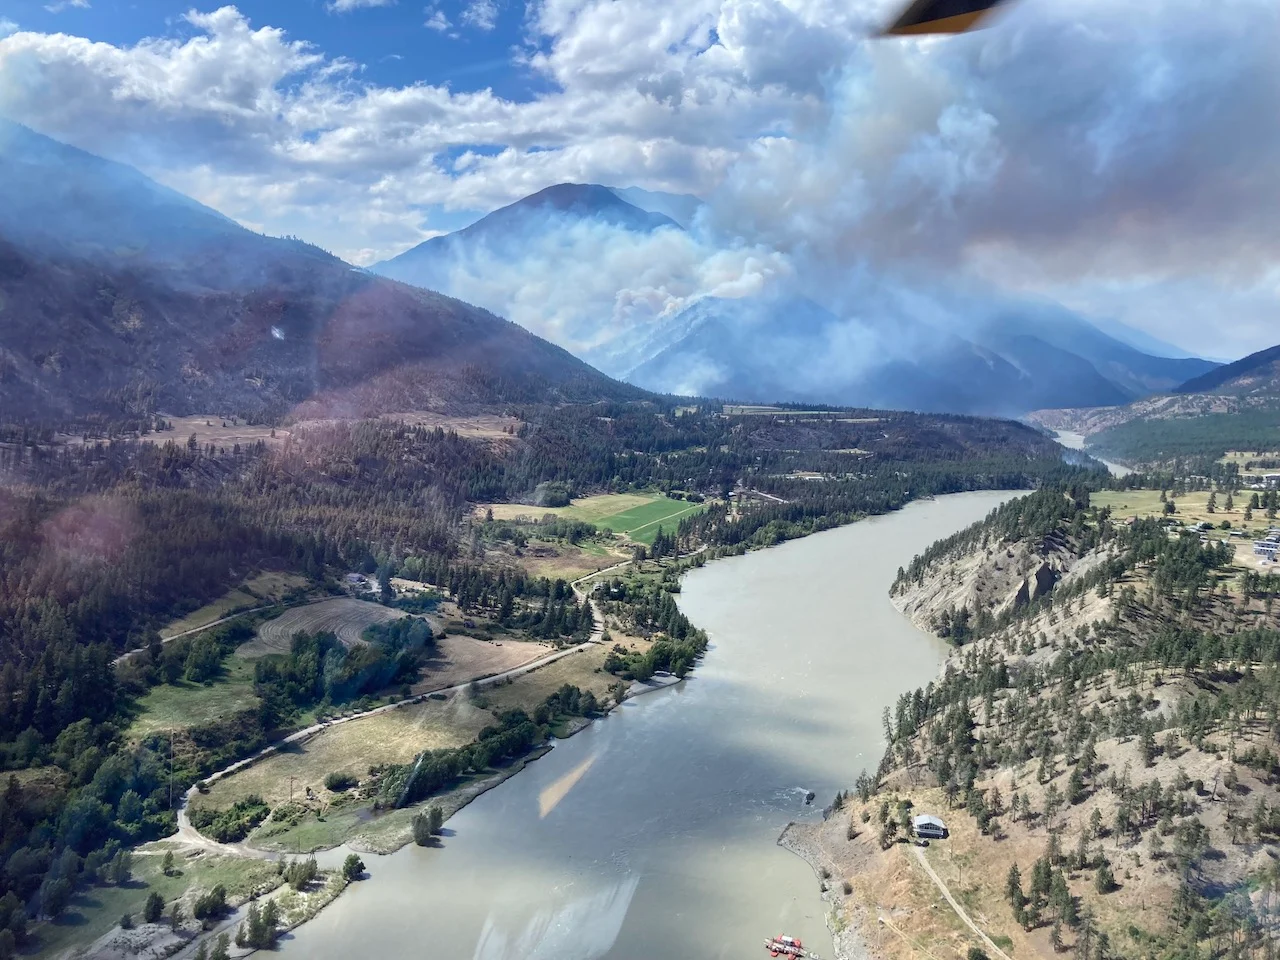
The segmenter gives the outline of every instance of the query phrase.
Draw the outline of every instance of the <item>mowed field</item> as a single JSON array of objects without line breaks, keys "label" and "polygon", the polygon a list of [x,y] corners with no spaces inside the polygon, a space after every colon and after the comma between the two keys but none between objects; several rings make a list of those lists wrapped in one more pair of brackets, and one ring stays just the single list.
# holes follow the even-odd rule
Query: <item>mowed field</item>
[{"label": "mowed field", "polygon": [[518,504],[501,504],[481,505],[476,512],[481,515],[492,509],[495,519],[539,518],[547,514],[583,521],[625,536],[638,542],[651,543],[659,530],[664,528],[673,533],[680,519],[704,510],[704,505],[674,499],[658,494],[606,494],[577,499],[567,507],[543,508]]},{"label": "mowed field", "polygon": [[507,639],[496,643],[460,635],[452,635],[439,638],[433,655],[425,663],[422,678],[411,686],[414,695],[435,691],[469,681],[474,678],[501,673],[524,665],[552,652],[553,648],[547,644]]},{"label": "mowed field", "polygon": [[331,727],[300,744],[292,745],[243,770],[211,784],[209,792],[196,798],[193,806],[224,808],[255,793],[274,805],[289,799],[290,777],[294,777],[294,797],[304,796],[308,786],[319,796],[333,796],[322,783],[329,772],[344,772],[365,780],[372,765],[408,762],[423,750],[461,747],[473,741],[485,726],[495,721],[491,711],[473,705],[465,694],[456,694],[446,701],[429,700]]},{"label": "mowed field", "polygon": [[229,591],[224,596],[180,619],[173,621],[160,631],[162,637],[166,638],[207,625],[227,616],[234,610],[251,608],[275,602],[294,590],[306,586],[308,582],[305,577],[295,574],[275,572],[264,572],[253,577],[240,586]]},{"label": "mowed field", "polygon": [[346,647],[361,642],[361,634],[369,625],[387,622],[406,616],[404,612],[375,603],[351,598],[338,598],[292,609],[260,626],[257,637],[237,650],[239,657],[253,658],[275,653],[287,653],[290,649],[293,636],[300,632],[309,633],[332,632]]}]

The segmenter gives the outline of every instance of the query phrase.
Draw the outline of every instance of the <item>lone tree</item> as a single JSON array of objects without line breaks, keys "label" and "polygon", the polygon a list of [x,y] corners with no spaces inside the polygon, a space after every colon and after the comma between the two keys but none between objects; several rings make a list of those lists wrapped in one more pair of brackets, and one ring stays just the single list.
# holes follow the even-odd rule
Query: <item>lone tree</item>
[{"label": "lone tree", "polygon": [[1101,894],[1109,893],[1117,888],[1115,877],[1108,863],[1104,862],[1098,869],[1095,879],[1096,889]]},{"label": "lone tree", "polygon": [[352,853],[347,856],[343,865],[342,872],[344,879],[349,882],[357,880],[361,877],[365,870],[365,865],[360,857],[356,854]]},{"label": "lone tree", "polygon": [[412,829],[414,841],[420,846],[426,846],[430,844],[432,840],[432,831],[430,825],[430,818],[426,812],[422,812],[415,815],[412,820]]},{"label": "lone tree", "polygon": [[148,896],[144,907],[143,916],[146,923],[154,923],[158,922],[163,913],[164,907],[164,899],[158,892],[152,891]]}]

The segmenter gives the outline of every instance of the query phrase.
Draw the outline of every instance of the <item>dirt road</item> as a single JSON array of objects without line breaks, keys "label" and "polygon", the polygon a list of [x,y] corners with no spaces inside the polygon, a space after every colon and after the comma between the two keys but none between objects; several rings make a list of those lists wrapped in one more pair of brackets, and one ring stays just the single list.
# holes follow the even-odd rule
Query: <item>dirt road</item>
[{"label": "dirt road", "polygon": [[1003,960],[1012,960],[1009,956],[997,946],[985,932],[981,930],[951,893],[948,887],[936,872],[926,858],[922,848],[913,846],[915,854],[921,865],[960,919],[981,939],[992,955]]}]

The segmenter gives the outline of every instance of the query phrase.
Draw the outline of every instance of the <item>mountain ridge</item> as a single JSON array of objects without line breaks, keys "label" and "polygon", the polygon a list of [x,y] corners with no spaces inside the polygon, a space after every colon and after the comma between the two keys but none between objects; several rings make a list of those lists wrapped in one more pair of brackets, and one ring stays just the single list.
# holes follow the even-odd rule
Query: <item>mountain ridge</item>
[{"label": "mountain ridge", "polygon": [[[351,415],[462,404],[641,398],[645,391],[612,380],[559,347],[479,307],[360,270],[323,251],[297,241],[264,237],[130,169],[10,124],[0,142],[0,173],[13,172],[0,186],[0,405],[9,417],[147,416],[162,411],[178,415],[221,410],[261,420],[276,420],[305,405],[310,416]],[[62,174],[71,178],[64,188],[42,192],[32,188],[39,178],[56,182]],[[78,208],[66,210],[71,193],[81,199]]]},{"label": "mountain ridge", "polygon": [[[1238,395],[1275,394],[1280,395],[1280,344],[1260,351],[1185,382],[1172,391],[1179,394],[1211,393],[1220,392]],[[1221,391],[1224,387],[1233,389]]]}]

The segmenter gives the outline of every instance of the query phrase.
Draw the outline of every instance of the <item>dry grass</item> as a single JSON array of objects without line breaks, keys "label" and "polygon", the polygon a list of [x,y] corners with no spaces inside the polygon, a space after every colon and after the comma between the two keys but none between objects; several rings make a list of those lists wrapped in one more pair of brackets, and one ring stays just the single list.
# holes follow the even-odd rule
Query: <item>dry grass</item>
[{"label": "dry grass", "polygon": [[590,523],[651,503],[660,497],[652,494],[605,494],[576,499],[569,506],[554,508],[540,507],[522,504],[483,504],[476,507],[477,516],[484,516],[488,510],[492,510],[496,520],[512,520],[524,518],[536,520],[547,514],[575,519]]},{"label": "dry grass", "polygon": [[160,631],[162,637],[168,637],[201,627],[225,617],[237,608],[250,608],[277,601],[296,589],[307,586],[309,581],[301,575],[269,571],[254,576],[215,601],[169,624]]},{"label": "dry grass", "polygon": [[290,435],[286,428],[274,428],[275,437],[271,437],[274,429],[269,426],[251,426],[243,423],[233,424],[231,420],[212,415],[196,415],[185,417],[165,417],[173,426],[173,430],[149,435],[145,438],[161,443],[172,440],[176,443],[185,444],[193,433],[201,446],[211,443],[231,450],[234,444],[238,443],[243,447],[261,440],[270,443],[282,442]]},{"label": "dry grass", "polygon": [[502,641],[485,641],[466,636],[445,636],[438,641],[435,655],[425,663],[424,677],[411,688],[415,694],[433,691],[467,682],[474,678],[493,675],[519,667],[551,652],[552,648],[547,644],[506,639]]},{"label": "dry grass", "polygon": [[261,625],[256,638],[240,647],[236,653],[240,656],[250,658],[276,653],[288,653],[294,634],[301,633],[333,632],[346,647],[361,642],[361,634],[368,626],[401,618],[405,613],[376,603],[348,598],[338,598],[293,609]]},{"label": "dry grass", "polygon": [[492,551],[499,560],[521,567],[529,576],[572,581],[614,565],[630,558],[630,554],[612,545],[597,541],[589,541],[576,545],[560,542],[541,541],[533,540],[517,555],[509,550]]},{"label": "dry grass", "polygon": [[1247,452],[1233,451],[1226,454],[1219,462],[1226,464],[1237,464],[1242,476],[1258,476],[1278,472],[1274,469],[1255,467],[1251,469],[1246,468],[1247,463],[1265,460],[1280,460],[1280,452]]},{"label": "dry grass", "polygon": [[[514,440],[514,432],[520,428],[523,422],[516,418],[498,415],[479,414],[470,416],[452,416],[430,411],[409,411],[411,412],[384,414],[383,419],[407,424],[412,426],[439,427],[447,431],[452,431],[461,436],[489,439]],[[507,433],[509,428],[513,433]]]},{"label": "dry grass", "polygon": [[602,700],[609,688],[618,679],[601,669],[608,651],[604,645],[592,645],[581,652],[570,655],[515,679],[510,683],[484,688],[483,697],[492,710],[498,711],[519,707],[530,711],[565,684],[575,685],[584,691],[591,690]]},{"label": "dry grass", "polygon": [[[1214,513],[1209,513],[1207,507],[1209,491],[1185,493],[1173,499],[1176,511],[1172,518],[1183,523],[1209,522],[1217,526],[1224,521],[1230,521],[1233,529],[1244,529],[1255,532],[1264,531],[1273,523],[1267,520],[1263,511],[1255,510],[1253,521],[1245,523],[1244,512],[1250,498],[1250,491],[1243,491],[1234,497],[1234,510],[1225,510],[1226,497],[1224,493],[1217,493],[1217,507]],[[1131,491],[1102,491],[1091,495],[1091,504],[1101,507],[1111,507],[1114,517],[1162,517],[1165,505],[1160,500],[1160,492],[1153,490],[1135,490]]]},{"label": "dry grass", "polygon": [[372,765],[408,762],[423,750],[460,747],[474,740],[482,728],[493,721],[491,713],[470,703],[466,695],[459,694],[444,702],[431,700],[330,727],[301,744],[292,746],[210,786],[210,792],[195,799],[194,806],[224,808],[254,793],[274,805],[289,799],[290,777],[294,777],[293,792],[295,799],[305,796],[309,786],[318,797],[334,797],[322,784],[327,773],[348,772],[363,781]]}]

